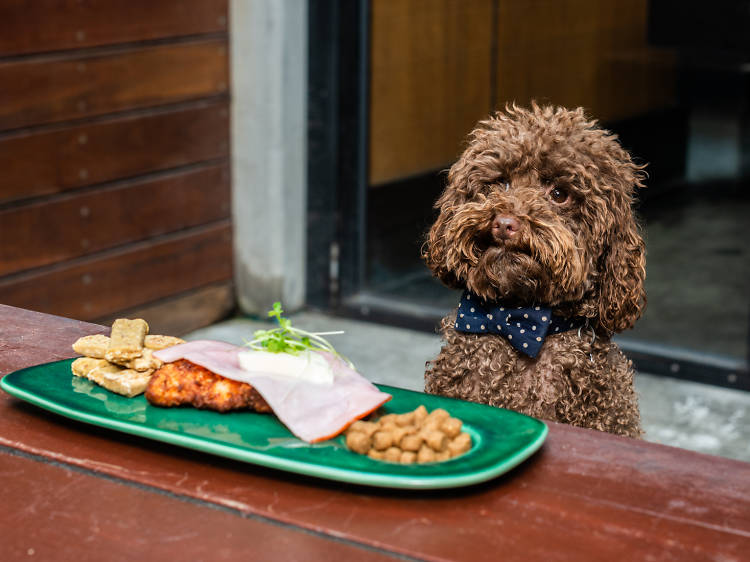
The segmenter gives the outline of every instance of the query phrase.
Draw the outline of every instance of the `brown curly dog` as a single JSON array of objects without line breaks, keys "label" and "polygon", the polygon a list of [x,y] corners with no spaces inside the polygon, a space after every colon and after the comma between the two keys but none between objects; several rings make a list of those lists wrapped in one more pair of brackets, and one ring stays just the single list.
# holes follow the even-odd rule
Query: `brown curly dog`
[{"label": "brown curly dog", "polygon": [[532,106],[530,110],[512,106],[479,123],[470,135],[467,149],[449,171],[447,187],[435,204],[440,214],[430,230],[422,255],[433,273],[446,285],[466,291],[458,311],[442,321],[443,348],[436,360],[426,363],[425,392],[508,408],[539,418],[634,437],[641,436],[639,408],[633,386],[634,371],[631,364],[611,340],[612,334],[632,327],[645,307],[645,248],[631,209],[635,188],[643,187],[643,166],[636,165],[614,136],[586,117],[582,109]]}]

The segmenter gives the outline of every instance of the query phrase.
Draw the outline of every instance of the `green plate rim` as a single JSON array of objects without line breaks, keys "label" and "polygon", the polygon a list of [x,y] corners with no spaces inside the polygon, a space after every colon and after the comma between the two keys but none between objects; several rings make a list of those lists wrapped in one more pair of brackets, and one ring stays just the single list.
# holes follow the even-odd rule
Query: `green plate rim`
[{"label": "green plate rim", "polygon": [[[340,468],[269,455],[250,449],[210,442],[203,438],[126,421],[81,411],[42,397],[18,385],[16,378],[22,378],[26,373],[42,367],[49,367],[59,364],[69,366],[73,359],[66,359],[24,368],[7,374],[0,381],[0,388],[11,395],[41,408],[71,419],[128,434],[269,468],[330,480],[384,488],[417,489],[434,489],[462,487],[487,481],[510,471],[534,454],[545,442],[549,429],[543,421],[513,411],[514,416],[522,416],[539,424],[538,434],[521,449],[506,455],[502,460],[484,469],[456,474],[409,476]],[[383,391],[391,393],[421,393],[384,385],[376,385]],[[465,430],[471,434],[476,448],[484,446],[476,430],[466,425]],[[456,401],[455,399],[428,395],[431,399],[436,398],[447,401]],[[476,404],[476,406],[486,408],[487,406]],[[447,465],[452,461],[444,461]]]}]

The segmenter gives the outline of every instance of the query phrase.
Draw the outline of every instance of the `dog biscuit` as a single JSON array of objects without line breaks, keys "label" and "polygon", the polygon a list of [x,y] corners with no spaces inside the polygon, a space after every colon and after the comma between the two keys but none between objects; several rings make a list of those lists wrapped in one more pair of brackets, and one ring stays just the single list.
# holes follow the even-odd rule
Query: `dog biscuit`
[{"label": "dog biscuit", "polygon": [[87,379],[112,392],[128,397],[132,397],[144,392],[154,371],[162,366],[163,362],[152,355],[154,351],[183,343],[183,339],[162,335],[148,335],[149,327],[144,319],[118,319],[113,323],[110,337],[99,334],[79,338],[72,346],[74,351],[85,356],[74,360],[70,368],[75,376]]},{"label": "dog biscuit", "polygon": [[114,373],[110,372],[102,373],[100,377],[94,382],[113,392],[129,397],[135,396],[144,392],[154,370],[140,371],[136,371],[132,369],[124,369]]},{"label": "dog biscuit", "polygon": [[98,334],[81,337],[72,345],[73,350],[77,353],[91,358],[104,359],[110,343],[110,338],[102,334]]},{"label": "dog biscuit", "polygon": [[185,343],[185,340],[177,337],[161,335],[146,335],[144,339],[144,347],[154,350],[164,349],[172,346]]},{"label": "dog biscuit", "polygon": [[115,363],[123,367],[141,372],[158,369],[164,363],[153,356],[153,350],[147,348],[143,348],[141,356],[119,363]]},{"label": "dog biscuit", "polygon": [[148,332],[148,325],[143,319],[117,319],[113,324],[111,332],[109,348],[105,354],[105,358],[109,361],[115,363],[121,363],[141,356],[145,337]]},{"label": "dog biscuit", "polygon": [[101,371],[105,369],[109,369],[113,372],[118,372],[120,368],[111,364],[104,359],[100,359],[88,357],[82,357],[75,360],[71,365],[71,369],[73,374],[79,377],[85,378],[89,378],[89,374],[96,370]]},{"label": "dog biscuit", "polygon": [[112,392],[126,396],[131,397],[144,392],[154,369],[143,371],[136,371],[132,369],[124,369],[105,360],[86,357],[82,357],[75,360],[71,365],[73,374],[79,377],[87,379]]}]

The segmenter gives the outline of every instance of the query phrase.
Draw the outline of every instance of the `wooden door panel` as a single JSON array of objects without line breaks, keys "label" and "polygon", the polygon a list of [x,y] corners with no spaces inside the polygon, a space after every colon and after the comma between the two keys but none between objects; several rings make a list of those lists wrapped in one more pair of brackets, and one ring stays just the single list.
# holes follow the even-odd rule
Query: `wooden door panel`
[{"label": "wooden door panel", "polygon": [[437,0],[430,2],[418,0],[374,0],[372,6],[370,135],[370,184],[377,184],[439,168],[451,162],[460,151],[461,142],[479,119],[486,116],[491,107],[492,59],[492,0],[457,2],[453,0]]}]

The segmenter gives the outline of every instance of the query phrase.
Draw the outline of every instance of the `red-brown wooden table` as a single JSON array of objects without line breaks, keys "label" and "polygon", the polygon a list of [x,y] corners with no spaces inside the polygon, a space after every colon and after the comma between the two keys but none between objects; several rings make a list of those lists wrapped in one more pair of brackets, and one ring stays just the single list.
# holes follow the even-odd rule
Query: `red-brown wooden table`
[{"label": "red-brown wooden table", "polygon": [[[750,560],[750,464],[551,423],[548,439],[540,451],[510,473],[481,485],[444,491],[412,491],[377,489],[307,478],[208,455],[99,428],[57,416],[0,392],[0,560],[325,560],[522,560],[679,560]],[[73,356],[70,345],[81,335],[108,332],[104,327],[0,305],[0,375],[28,366]]]}]

